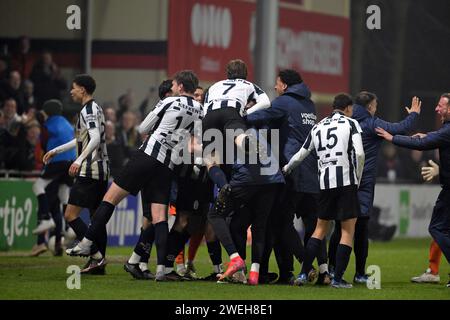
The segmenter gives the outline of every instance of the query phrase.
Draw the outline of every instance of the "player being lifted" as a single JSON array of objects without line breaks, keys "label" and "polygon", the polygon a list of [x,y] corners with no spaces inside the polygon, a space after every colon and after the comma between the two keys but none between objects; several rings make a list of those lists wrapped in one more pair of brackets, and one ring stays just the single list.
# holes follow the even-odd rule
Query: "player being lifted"
[{"label": "player being lifted", "polygon": [[[247,105],[252,104],[251,112],[270,107],[270,100],[266,93],[256,85],[246,80],[247,76],[247,65],[241,60],[238,59],[229,61],[226,67],[227,79],[218,82],[211,86],[205,95],[205,116],[202,122],[202,129],[204,133],[211,129],[216,129],[221,131],[223,137],[227,137],[226,132],[230,130],[234,133],[233,137],[235,137],[233,143],[241,150],[247,153],[258,151],[256,147],[257,143],[256,137],[251,137],[245,133],[247,126],[243,118]],[[216,203],[218,200],[220,206],[224,206],[231,193],[231,188],[228,182],[231,172],[231,167],[235,159],[229,154],[230,159],[223,153],[219,150],[215,150],[215,154],[202,154],[208,169],[208,173],[211,179],[220,188]],[[209,219],[214,231],[219,239],[223,239],[228,237],[228,232],[223,232],[228,229],[224,219]],[[243,268],[244,262],[237,253],[230,257],[231,262],[227,271],[227,275],[231,276],[236,264]],[[217,166],[222,160],[225,164],[227,159],[229,161],[228,165],[223,166],[224,172]],[[223,147],[223,151],[227,150],[226,146],[228,141],[224,139],[225,143]],[[203,142],[203,149],[210,142]]]},{"label": "player being lifted", "polygon": [[297,285],[307,284],[308,280],[308,274],[312,268],[312,263],[320,252],[322,242],[328,230],[330,220],[341,221],[341,238],[337,250],[335,276],[331,285],[336,288],[349,288],[353,287],[342,278],[349,261],[352,248],[355,226],[360,209],[357,193],[358,186],[362,176],[365,156],[361,136],[362,131],[357,121],[350,118],[352,114],[353,102],[350,96],[344,94],[340,94],[335,97],[333,104],[334,112],[313,127],[300,151],[293,156],[289,162],[283,169],[284,173],[289,173],[304,160],[314,148],[317,154],[319,174],[320,192],[318,221],[315,230],[306,247],[306,254],[301,272],[295,281]]},{"label": "player being lifted", "polygon": [[[237,147],[246,152],[254,150],[256,153],[256,138],[245,134],[247,126],[243,118],[246,112],[245,109],[248,104],[252,104],[251,112],[270,107],[270,100],[266,93],[256,85],[246,80],[247,76],[247,66],[242,60],[236,59],[229,62],[226,67],[227,79],[218,82],[212,85],[207,91],[204,102],[205,116],[202,122],[202,130],[205,132],[210,129],[219,129],[225,138],[227,129],[237,133],[233,142]],[[211,160],[208,164],[209,174],[213,182],[221,189],[226,182],[227,178],[217,171]],[[214,155],[214,159],[225,162],[226,156],[220,153]],[[207,145],[209,141],[203,143],[203,148]],[[207,154],[203,156],[211,159],[210,155]],[[230,158],[230,165],[235,160]]]},{"label": "player being lifted", "polygon": [[[78,157],[69,169],[69,174],[77,177],[71,189],[67,207],[65,211],[65,219],[77,235],[77,239],[81,241],[88,228],[80,217],[80,213],[83,208],[88,208],[92,214],[98,207],[107,189],[107,184],[109,173],[109,163],[105,139],[105,120],[102,108],[94,101],[93,96],[96,86],[95,80],[87,74],[76,75],[72,85],[71,95],[74,101],[79,103],[83,106],[80,112],[76,126],[76,138],[47,152],[44,156],[44,163],[48,163],[54,156],[76,147]],[[92,257],[82,272],[87,273],[104,273],[105,262],[104,258],[106,250],[107,238],[106,227],[99,230],[97,245],[92,247],[85,255]]]},{"label": "player being lifted", "polygon": [[174,76],[172,90],[175,96],[166,98],[151,111],[140,125],[141,133],[152,132],[139,149],[132,157],[115,180],[105,195],[83,240],[67,253],[71,255],[87,255],[90,251],[91,246],[97,242],[99,233],[106,225],[113,213],[115,206],[130,193],[135,195],[144,187],[144,196],[147,203],[151,203],[152,222],[155,228],[155,243],[157,251],[157,266],[155,278],[158,282],[166,280],[164,270],[164,263],[166,255],[166,245],[168,233],[167,212],[169,202],[172,179],[172,170],[174,166],[172,159],[172,151],[178,142],[174,140],[174,134],[178,129],[193,132],[194,122],[203,118],[203,106],[193,99],[193,95],[198,83],[196,75],[191,71],[181,71]]}]

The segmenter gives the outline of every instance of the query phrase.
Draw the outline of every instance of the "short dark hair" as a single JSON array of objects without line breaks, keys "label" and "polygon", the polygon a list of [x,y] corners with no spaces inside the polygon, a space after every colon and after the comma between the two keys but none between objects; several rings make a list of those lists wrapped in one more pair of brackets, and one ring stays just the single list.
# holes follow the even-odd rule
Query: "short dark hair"
[{"label": "short dark hair", "polygon": [[441,96],[441,98],[447,98],[448,100],[447,105],[449,105],[450,107],[450,93],[443,93]]},{"label": "short dark hair", "polygon": [[78,74],[80,75],[76,75],[73,81],[73,83],[77,84],[79,86],[84,88],[89,95],[92,95],[94,92],[96,88],[96,83],[94,79],[90,75],[86,74]]},{"label": "short dark hair", "polygon": [[197,89],[204,90],[204,88],[203,87],[198,85],[196,89],[197,91]]},{"label": "short dark hair", "polygon": [[174,80],[179,84],[183,84],[183,87],[185,92],[193,94],[195,91],[198,85],[198,79],[195,73],[191,70],[183,70],[174,75]]},{"label": "short dark hair", "polygon": [[378,99],[375,93],[373,93],[366,91],[360,91],[355,98],[355,103],[362,106],[367,107],[368,107],[371,102]]},{"label": "short dark hair", "polygon": [[226,67],[227,78],[230,79],[246,79],[248,74],[247,69],[245,62],[239,59],[237,59],[229,61]]},{"label": "short dark hair", "polygon": [[302,83],[303,81],[300,75],[296,70],[290,69],[279,70],[278,76],[282,82],[288,86],[288,87],[293,85]]},{"label": "short dark hair", "polygon": [[353,105],[353,101],[351,96],[345,93],[342,93],[335,96],[333,103],[333,109],[336,109],[343,110],[347,107]]},{"label": "short dark hair", "polygon": [[171,92],[172,84],[172,79],[163,80],[158,89],[159,97],[162,101],[166,96],[167,94]]}]

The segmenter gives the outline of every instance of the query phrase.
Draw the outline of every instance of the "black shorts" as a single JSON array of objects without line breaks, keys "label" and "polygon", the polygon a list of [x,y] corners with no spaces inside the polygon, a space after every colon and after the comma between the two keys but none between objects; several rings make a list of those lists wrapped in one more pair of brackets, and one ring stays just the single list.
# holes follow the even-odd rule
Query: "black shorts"
[{"label": "black shorts", "polygon": [[169,204],[170,196],[170,191],[172,179],[172,171],[166,166],[154,158],[139,150],[131,158],[114,181],[118,186],[135,196],[136,196],[142,188],[144,203],[150,203]]},{"label": "black shorts", "polygon": [[96,210],[103,198],[107,190],[108,185],[108,181],[102,181],[89,178],[77,176],[70,192],[68,203],[75,206]]},{"label": "black shorts", "polygon": [[202,127],[203,133],[209,129],[217,129],[224,133],[226,129],[234,129],[232,130],[240,129],[244,131],[247,131],[247,126],[244,120],[240,115],[238,109],[231,107],[224,108],[208,111],[202,121]]},{"label": "black shorts", "polygon": [[[227,158],[227,140],[225,142],[227,129],[232,130],[242,130],[244,133],[247,129],[247,126],[244,120],[240,115],[238,109],[231,107],[226,107],[224,108],[208,111],[202,121],[202,126],[203,134],[205,134],[206,130],[213,129],[217,129],[222,133],[223,143],[222,148],[219,148],[219,150],[214,150],[220,152],[220,154],[216,155],[224,164]],[[211,140],[213,141],[203,140],[203,149],[204,149],[215,140]],[[232,142],[230,141],[234,147],[234,141]]]},{"label": "black shorts", "polygon": [[47,180],[52,180],[56,181],[61,184],[66,184],[69,186],[73,186],[73,177],[70,176],[68,172],[70,167],[72,163],[71,161],[59,161],[55,162],[52,162],[46,165],[40,177]]},{"label": "black shorts", "polygon": [[319,211],[318,218],[324,220],[331,220],[344,221],[349,219],[356,218],[360,215],[360,206],[357,194],[357,186],[354,185],[331,189],[321,190],[319,201]]},{"label": "black shorts", "polygon": [[193,212],[206,205],[208,205],[214,201],[214,196],[213,191],[214,185],[209,179],[205,182],[186,178],[179,178],[177,181],[177,185],[178,189],[177,191],[176,206],[177,210],[189,211]]},{"label": "black shorts", "polygon": [[304,218],[308,217],[309,218],[313,217],[317,218],[319,205],[319,194],[311,193],[298,192],[294,192],[292,201],[294,201],[295,205],[295,214],[297,219],[301,217]]}]

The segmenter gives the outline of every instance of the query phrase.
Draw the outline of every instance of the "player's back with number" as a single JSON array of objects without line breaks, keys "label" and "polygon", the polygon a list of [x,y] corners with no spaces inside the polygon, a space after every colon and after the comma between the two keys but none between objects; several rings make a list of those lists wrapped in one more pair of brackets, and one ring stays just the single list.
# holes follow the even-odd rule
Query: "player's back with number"
[{"label": "player's back with number", "polygon": [[[203,106],[191,97],[187,96],[179,96],[175,97],[170,97],[166,98],[159,103],[152,112],[157,118],[156,122],[153,127],[153,131],[140,148],[143,151],[164,163],[168,165],[171,155],[171,151],[180,140],[182,133],[178,130],[185,130],[192,134],[194,127],[194,122],[203,119]],[[170,169],[174,165],[170,163]]]},{"label": "player's back with number", "polygon": [[351,118],[353,101],[350,96],[343,94],[336,96],[333,104],[334,112],[328,117],[321,121],[313,127],[300,151],[294,155],[283,169],[285,172],[289,173],[303,161],[309,153],[315,149],[318,161],[319,181],[321,190],[326,190],[350,186],[358,186],[362,175],[362,171],[364,167],[364,153],[361,135],[362,131],[357,121]]},{"label": "player's back with number", "polygon": [[223,80],[216,83],[209,88],[205,100],[205,105],[208,111],[219,109],[225,107],[234,107],[242,114],[245,107],[250,101],[257,101],[259,96],[265,94],[263,90],[256,85],[244,79],[226,79],[228,80]]},{"label": "player's back with number", "polygon": [[185,129],[191,133],[194,127],[194,122],[203,118],[203,109],[202,105],[190,97],[184,96],[178,97],[169,97],[165,99],[155,108],[155,112],[164,111],[161,115],[160,122],[157,126],[155,124],[155,129],[151,137],[161,142],[167,143],[167,145],[173,148],[175,145],[175,141],[173,141],[172,136],[175,131],[181,129]]},{"label": "player's back with number", "polygon": [[[355,157],[354,150],[352,143],[352,135],[361,131],[357,122],[339,112],[335,112],[330,116],[324,119],[313,128],[311,134],[316,152],[317,153],[321,187],[326,189],[354,184],[357,182]],[[330,179],[333,175],[337,179]]]}]

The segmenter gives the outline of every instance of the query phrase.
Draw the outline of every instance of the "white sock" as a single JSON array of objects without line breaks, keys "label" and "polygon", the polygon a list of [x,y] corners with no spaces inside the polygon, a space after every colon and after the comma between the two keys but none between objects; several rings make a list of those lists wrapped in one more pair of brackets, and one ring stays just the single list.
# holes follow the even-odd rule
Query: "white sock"
[{"label": "white sock", "polygon": [[165,267],[165,274],[168,274],[172,272],[174,270],[172,269],[174,268],[170,267],[171,268]]},{"label": "white sock", "polygon": [[213,265],[213,269],[214,273],[220,273],[221,272],[220,267],[220,265]]},{"label": "white sock", "polygon": [[252,263],[251,268],[251,270],[249,271],[254,272],[258,272],[259,274],[260,264],[258,263]]},{"label": "white sock", "polygon": [[327,274],[328,272],[328,266],[325,262],[324,264],[319,265],[319,273],[322,274],[326,272]]},{"label": "white sock", "polygon": [[178,264],[176,265],[177,267],[177,272],[184,271],[186,271],[186,268],[184,264]]},{"label": "white sock", "polygon": [[240,256],[239,255],[236,251],[236,253],[234,253],[231,255],[230,256],[230,260],[235,258]]},{"label": "white sock", "polygon": [[158,273],[162,273],[160,272],[164,273],[165,271],[165,266],[163,265],[157,265],[156,272]]},{"label": "white sock", "polygon": [[143,272],[149,270],[148,268],[148,264],[144,262],[140,262],[139,265],[139,267]]},{"label": "white sock", "polygon": [[128,261],[128,263],[132,264],[136,264],[140,262],[141,256],[137,254],[133,251],[132,255],[131,256]]},{"label": "white sock", "polygon": [[102,254],[98,251],[90,256],[92,257],[92,258],[96,260],[101,260],[103,258]]}]

